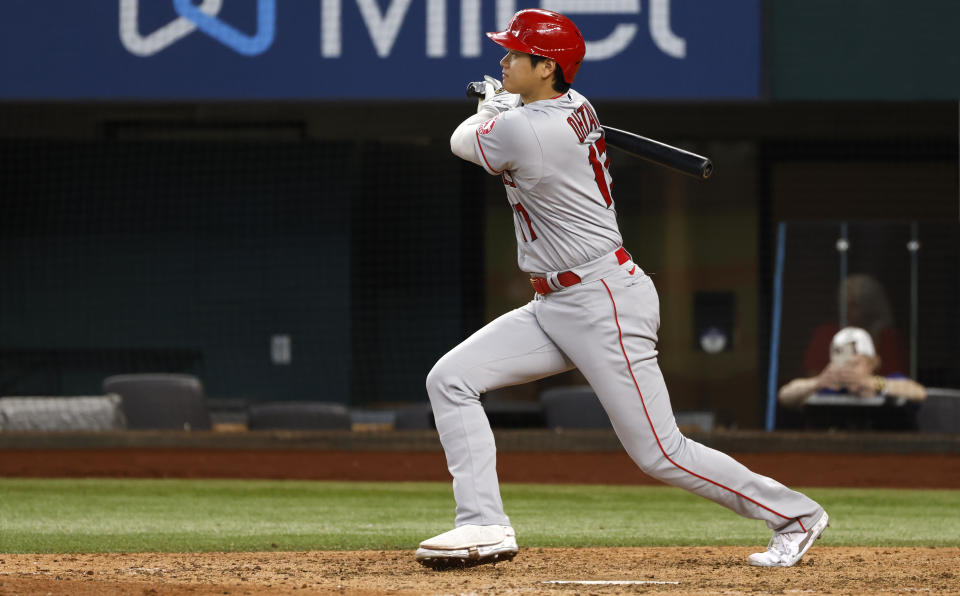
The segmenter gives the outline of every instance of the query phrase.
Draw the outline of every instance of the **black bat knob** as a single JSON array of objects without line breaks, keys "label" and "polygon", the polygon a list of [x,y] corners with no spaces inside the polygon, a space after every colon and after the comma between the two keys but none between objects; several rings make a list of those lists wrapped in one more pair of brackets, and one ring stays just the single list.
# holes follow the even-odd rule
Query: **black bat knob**
[{"label": "black bat knob", "polygon": [[479,82],[471,82],[467,84],[466,92],[466,96],[472,98],[481,98],[485,96],[485,83],[481,81]]}]

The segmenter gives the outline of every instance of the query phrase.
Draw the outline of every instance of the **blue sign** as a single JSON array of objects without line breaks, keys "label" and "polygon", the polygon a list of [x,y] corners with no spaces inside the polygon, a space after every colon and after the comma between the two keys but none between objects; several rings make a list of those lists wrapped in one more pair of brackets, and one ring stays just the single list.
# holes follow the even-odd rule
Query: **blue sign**
[{"label": "blue sign", "polygon": [[0,34],[0,99],[433,99],[462,97],[466,83],[488,74],[498,77],[503,50],[485,37],[485,31],[501,30],[519,8],[540,7],[564,13],[577,23],[587,41],[587,55],[574,86],[589,97],[635,99],[752,99],[760,95],[761,41],[761,0],[276,0],[4,0]]}]

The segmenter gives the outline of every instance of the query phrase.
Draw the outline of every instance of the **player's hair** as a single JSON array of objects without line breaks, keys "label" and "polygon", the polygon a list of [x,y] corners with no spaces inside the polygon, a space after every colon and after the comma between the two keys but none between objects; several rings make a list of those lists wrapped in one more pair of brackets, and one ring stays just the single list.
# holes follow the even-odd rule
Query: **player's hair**
[{"label": "player's hair", "polygon": [[[560,64],[555,62],[555,67],[554,76],[552,84],[554,90],[560,93],[564,93],[570,89],[571,85],[564,80],[563,72]],[[528,54],[532,65],[534,67],[541,62],[549,58],[533,54]]]}]

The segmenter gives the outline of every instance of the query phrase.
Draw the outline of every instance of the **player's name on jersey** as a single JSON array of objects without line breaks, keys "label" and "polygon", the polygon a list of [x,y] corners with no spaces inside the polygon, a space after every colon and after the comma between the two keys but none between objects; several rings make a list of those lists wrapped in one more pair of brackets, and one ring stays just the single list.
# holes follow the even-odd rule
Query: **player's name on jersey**
[{"label": "player's name on jersey", "polygon": [[588,103],[584,103],[571,114],[567,119],[568,124],[572,127],[581,143],[594,131],[600,128],[599,119],[594,112],[592,108]]}]

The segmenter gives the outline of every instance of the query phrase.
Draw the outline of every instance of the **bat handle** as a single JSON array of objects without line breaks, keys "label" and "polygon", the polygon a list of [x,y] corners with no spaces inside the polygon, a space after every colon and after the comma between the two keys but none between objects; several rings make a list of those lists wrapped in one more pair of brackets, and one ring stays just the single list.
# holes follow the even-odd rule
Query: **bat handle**
[{"label": "bat handle", "polygon": [[481,82],[471,82],[467,84],[466,95],[469,98],[477,98],[477,110],[479,110],[485,99],[485,93],[486,87],[484,82],[480,81]]},{"label": "bat handle", "polygon": [[466,92],[466,96],[470,98],[481,98],[481,99],[485,97],[485,82],[471,82],[467,84]]}]

